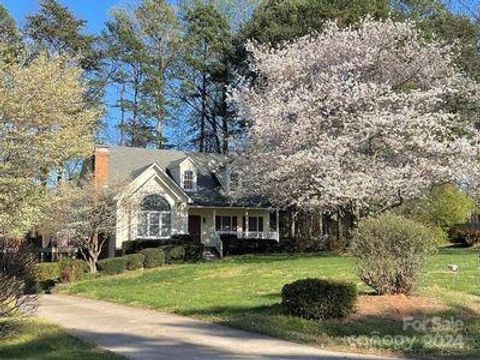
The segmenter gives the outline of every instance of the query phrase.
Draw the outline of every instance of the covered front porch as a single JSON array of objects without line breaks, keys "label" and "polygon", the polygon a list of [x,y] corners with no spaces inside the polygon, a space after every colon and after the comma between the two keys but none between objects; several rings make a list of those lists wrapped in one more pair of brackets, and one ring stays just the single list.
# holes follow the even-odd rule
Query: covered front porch
[{"label": "covered front porch", "polygon": [[188,231],[194,240],[216,249],[221,256],[223,253],[223,248],[221,239],[221,235],[230,235],[235,236],[239,239],[265,239],[279,241],[279,214],[278,210],[269,208],[239,208],[227,207],[223,208],[219,207],[190,207],[188,211]]}]

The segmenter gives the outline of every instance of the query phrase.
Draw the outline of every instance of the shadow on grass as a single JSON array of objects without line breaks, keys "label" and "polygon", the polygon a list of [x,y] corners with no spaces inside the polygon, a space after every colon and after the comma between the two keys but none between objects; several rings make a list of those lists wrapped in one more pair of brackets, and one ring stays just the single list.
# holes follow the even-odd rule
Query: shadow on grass
[{"label": "shadow on grass", "polygon": [[477,313],[464,306],[454,306],[445,311],[423,312],[411,312],[402,317],[397,314],[388,313],[377,315],[356,315],[343,320],[316,321],[303,319],[283,314],[281,304],[276,304],[272,306],[250,307],[215,307],[198,310],[192,310],[181,314],[191,316],[206,316],[219,319],[215,323],[227,326],[298,342],[325,347],[335,346],[346,351],[350,349],[365,350],[389,351],[407,356],[416,356],[439,359],[480,359],[480,319]]},{"label": "shadow on grass", "polygon": [[[273,348],[271,344],[262,345],[262,340],[271,340],[252,333],[235,331],[226,327],[213,325],[201,322],[195,322],[187,325],[171,324],[165,326],[188,327],[188,331],[192,332],[204,339],[201,343],[197,340],[189,341],[184,339],[182,333],[154,336],[147,333],[141,336],[124,332],[113,332],[77,330],[73,332],[75,337],[107,347],[118,354],[128,358],[147,359],[183,359],[214,360],[247,359],[282,360],[319,360],[319,354],[312,354],[300,348],[279,349]],[[85,343],[71,336],[48,335],[29,340],[24,343],[4,346],[0,345],[0,359],[25,359],[48,360],[52,359],[73,360],[119,360],[121,357],[108,352],[100,352],[94,353],[68,343],[73,342]],[[211,346],[211,340],[219,338],[228,338],[236,343],[231,349],[235,349],[235,353],[222,346]],[[321,356],[321,360],[340,360],[345,358],[340,354],[326,354]],[[239,345],[246,343],[252,344],[250,348]],[[62,351],[54,351],[58,347]]]},{"label": "shadow on grass", "polygon": [[42,360],[53,359],[106,360],[120,360],[121,357],[78,339],[66,333],[51,325],[40,323],[34,321],[19,319],[21,320],[7,321],[3,323],[5,331],[0,339],[0,359],[29,359]]},{"label": "shadow on grass", "polygon": [[339,256],[327,251],[320,251],[322,252],[308,253],[287,253],[265,254],[239,255],[233,255],[226,257],[224,262],[253,264],[260,263],[269,263],[279,261],[283,262],[288,261],[293,261],[301,259],[315,258],[324,257],[337,257]]}]

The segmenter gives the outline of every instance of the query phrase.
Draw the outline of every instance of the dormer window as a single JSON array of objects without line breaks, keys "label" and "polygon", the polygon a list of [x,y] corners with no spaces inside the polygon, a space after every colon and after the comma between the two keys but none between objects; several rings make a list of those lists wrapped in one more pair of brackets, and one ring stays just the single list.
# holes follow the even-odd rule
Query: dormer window
[{"label": "dormer window", "polygon": [[230,175],[229,186],[230,191],[234,191],[238,190],[240,183],[240,181],[238,173],[234,172],[233,171]]},{"label": "dormer window", "polygon": [[195,176],[194,171],[190,170],[186,170],[183,174],[183,189],[186,191],[193,191],[194,189],[194,178]]}]

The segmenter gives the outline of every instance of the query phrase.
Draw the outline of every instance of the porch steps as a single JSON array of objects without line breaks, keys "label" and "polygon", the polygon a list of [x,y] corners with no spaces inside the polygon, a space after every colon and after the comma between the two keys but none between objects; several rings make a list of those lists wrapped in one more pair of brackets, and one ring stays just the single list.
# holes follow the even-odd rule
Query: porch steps
[{"label": "porch steps", "polygon": [[202,255],[204,260],[207,261],[218,261],[220,258],[218,254],[214,248],[206,247],[208,248],[205,248]]}]

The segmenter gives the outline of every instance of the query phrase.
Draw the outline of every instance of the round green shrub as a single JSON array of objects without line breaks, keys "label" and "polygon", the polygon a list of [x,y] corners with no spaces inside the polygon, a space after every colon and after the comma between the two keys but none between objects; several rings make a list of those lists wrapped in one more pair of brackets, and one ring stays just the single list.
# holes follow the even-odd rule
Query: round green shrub
[{"label": "round green shrub", "polygon": [[120,274],[125,272],[127,268],[127,258],[125,257],[117,257],[115,258],[109,258],[101,260],[97,263],[97,264],[99,271],[108,275],[113,275]]},{"label": "round green shrub", "polygon": [[174,263],[183,262],[185,259],[185,250],[184,246],[172,246],[165,252],[166,258],[166,262],[169,263]]},{"label": "round green shrub", "polygon": [[356,235],[351,243],[351,253],[356,257],[358,270],[361,280],[371,287],[379,294],[410,294],[414,288],[417,278],[425,266],[427,258],[435,252],[436,244],[435,234],[429,227],[400,215],[386,213],[377,217],[361,221]]},{"label": "round green shrub", "polygon": [[144,262],[143,264],[144,268],[153,268],[163,266],[165,263],[165,254],[163,250],[158,248],[148,248],[141,251],[142,252],[140,253],[144,255]]},{"label": "round green shrub", "polygon": [[282,290],[282,306],[287,314],[296,316],[308,319],[321,320],[346,317],[354,312],[357,299],[357,291],[354,284],[321,279],[302,279],[285,285]]},{"label": "round green shrub", "polygon": [[143,254],[139,253],[137,254],[132,254],[124,256],[127,262],[126,263],[126,269],[129,270],[135,270],[143,268],[143,265],[145,257]]}]

